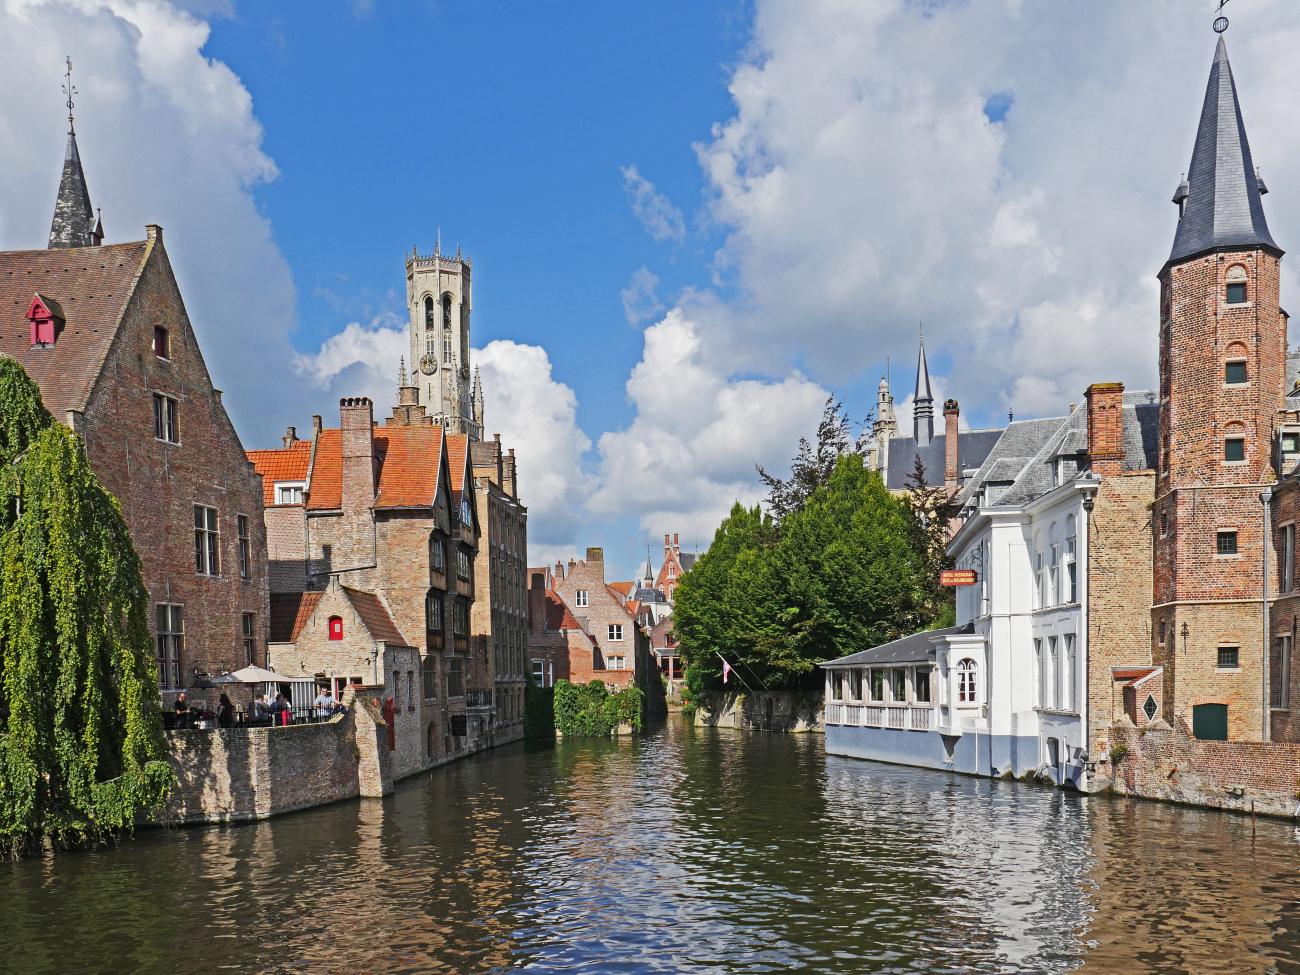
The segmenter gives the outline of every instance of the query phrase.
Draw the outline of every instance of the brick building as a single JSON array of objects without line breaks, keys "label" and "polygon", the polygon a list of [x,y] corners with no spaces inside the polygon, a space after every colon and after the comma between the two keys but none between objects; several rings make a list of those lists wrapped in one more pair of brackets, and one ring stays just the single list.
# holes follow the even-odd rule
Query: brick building
[{"label": "brick building", "polygon": [[675,589],[681,577],[693,567],[697,558],[695,553],[681,551],[679,535],[675,533],[670,535],[666,533],[664,537],[664,551],[663,562],[655,578],[653,588],[663,593],[670,605],[675,602]]},{"label": "brick building", "polygon": [[473,442],[470,449],[481,533],[475,576],[476,594],[471,623],[474,640],[483,642],[491,657],[491,677],[496,713],[495,740],[500,743],[522,738],[528,642],[527,508],[519,501],[514,450],[504,455],[499,435],[491,441]]},{"label": "brick building", "polygon": [[162,228],[148,225],[143,241],[103,245],[103,225],[92,210],[71,118],[66,153],[47,249],[0,252],[0,308],[6,309],[0,336],[0,353],[19,361],[39,387],[49,412],[83,437],[90,462],[104,486],[118,500],[139,557],[151,604],[150,625],[157,653],[160,688],[165,701],[197,677],[264,663],[268,594],[262,488],[212,382],[164,246]]},{"label": "brick building", "polygon": [[[397,703],[417,709],[421,726],[413,732],[423,745],[424,761],[431,763],[452,758],[491,733],[490,670],[485,650],[479,660],[471,653],[470,620],[475,594],[474,570],[480,535],[475,484],[469,470],[468,441],[428,421],[412,387],[403,383],[391,419],[377,426],[368,398],[342,399],[339,428],[325,428],[317,416],[306,448],[290,429],[281,448],[248,453],[264,477],[269,554],[275,583],[276,652],[271,662],[283,672],[310,673],[336,682],[358,676],[373,681],[381,648],[419,650],[419,675],[399,667]],[[318,593],[335,607],[351,606],[358,625],[348,625],[348,614],[315,606],[306,620],[289,607],[310,604]],[[345,646],[321,651],[321,633],[327,642]]]}]

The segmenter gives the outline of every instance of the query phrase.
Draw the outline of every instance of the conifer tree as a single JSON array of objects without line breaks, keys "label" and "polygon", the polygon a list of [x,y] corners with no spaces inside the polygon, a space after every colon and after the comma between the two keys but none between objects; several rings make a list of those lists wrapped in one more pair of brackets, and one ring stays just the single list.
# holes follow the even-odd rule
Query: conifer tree
[{"label": "conifer tree", "polygon": [[41,402],[39,391],[15,360],[0,358],[0,844],[12,857],[49,845],[57,849],[99,842],[132,827],[138,812],[160,803],[174,780],[167,763],[147,620],[148,600],[139,562],[115,499],[104,489],[90,467],[81,439],[51,418]]}]

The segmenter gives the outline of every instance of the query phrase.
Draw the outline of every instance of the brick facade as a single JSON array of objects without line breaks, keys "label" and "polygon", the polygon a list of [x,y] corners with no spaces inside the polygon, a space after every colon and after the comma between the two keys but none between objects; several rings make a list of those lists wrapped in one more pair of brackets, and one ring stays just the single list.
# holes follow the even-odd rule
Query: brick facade
[{"label": "brick facade", "polygon": [[[268,590],[262,487],[212,383],[163,244],[161,227],[149,226],[145,241],[108,246],[0,253],[0,305],[14,309],[4,323],[0,352],[21,362],[39,386],[49,410],[84,438],[89,461],[106,489],[117,498],[140,560],[150,600],[150,627],[157,648],[158,606],[178,606],[182,633],[175,661],[167,660],[161,684],[165,700],[200,674],[217,674],[264,661]],[[23,311],[36,291],[57,302],[67,317],[52,347],[33,349]],[[216,559],[196,572],[195,505],[214,511]],[[155,395],[173,405],[174,425],[156,437]],[[242,546],[240,526],[248,528]],[[245,615],[252,625],[246,638]]]}]

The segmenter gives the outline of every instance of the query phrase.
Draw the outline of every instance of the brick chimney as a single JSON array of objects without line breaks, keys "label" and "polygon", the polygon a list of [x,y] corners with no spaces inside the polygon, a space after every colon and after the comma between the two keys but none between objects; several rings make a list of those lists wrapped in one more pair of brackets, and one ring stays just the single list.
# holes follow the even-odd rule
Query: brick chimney
[{"label": "brick chimney", "polygon": [[532,633],[541,633],[545,628],[546,613],[545,598],[547,573],[543,570],[531,572],[528,596],[529,628]]},{"label": "brick chimney", "polygon": [[375,498],[375,473],[373,443],[373,406],[368,397],[351,397],[340,400],[340,410],[342,449],[342,478],[341,495],[342,507],[345,512],[355,512],[371,509]]},{"label": "brick chimney", "polygon": [[680,552],[679,536],[676,532],[673,535],[673,549],[674,553]]},{"label": "brick chimney", "polygon": [[671,536],[669,533],[665,533],[664,538],[664,551],[666,559],[672,555],[672,549]]},{"label": "brick chimney", "polygon": [[957,400],[949,398],[945,401],[943,411],[945,426],[945,458],[944,479],[945,487],[950,493],[957,490],[960,478],[958,441],[959,435],[959,405]]},{"label": "brick chimney", "polygon": [[312,423],[313,439],[317,439],[323,428],[323,419],[321,415],[316,414],[312,416]]},{"label": "brick chimney", "polygon": [[1089,463],[1094,474],[1104,477],[1119,474],[1122,470],[1124,455],[1123,426],[1123,383],[1095,383],[1088,388],[1085,394],[1087,407]]},{"label": "brick chimney", "polygon": [[292,426],[288,426],[285,434],[282,439],[282,443],[283,447],[288,448],[298,441],[296,427]]}]

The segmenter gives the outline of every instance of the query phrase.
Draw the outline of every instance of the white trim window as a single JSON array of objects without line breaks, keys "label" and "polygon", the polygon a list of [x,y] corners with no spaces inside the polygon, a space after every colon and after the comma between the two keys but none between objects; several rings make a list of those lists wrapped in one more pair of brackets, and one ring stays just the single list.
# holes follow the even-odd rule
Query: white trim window
[{"label": "white trim window", "polygon": [[216,577],[220,575],[219,539],[219,517],[216,509],[200,505],[194,505],[194,529],[196,574]]},{"label": "white trim window", "polygon": [[1041,638],[1035,638],[1033,642],[1035,655],[1036,695],[1036,705],[1040,708],[1047,707],[1048,689],[1047,677],[1048,673],[1043,651],[1043,642]]},{"label": "white trim window", "polygon": [[1059,653],[1059,642],[1057,636],[1048,636],[1047,657],[1050,662],[1052,679],[1049,686],[1050,700],[1047,707],[1054,710],[1059,709],[1061,698],[1062,668]]},{"label": "white trim window", "polygon": [[1075,518],[1073,514],[1067,518],[1067,536],[1065,540],[1064,567],[1065,601],[1068,605],[1078,603],[1078,577],[1076,547]]},{"label": "white trim window", "polygon": [[305,488],[305,482],[298,481],[294,482],[275,482],[275,505],[302,504]]},{"label": "white trim window", "polygon": [[626,660],[624,656],[612,656],[608,658],[608,669],[615,670],[625,670],[626,668],[625,664]]},{"label": "white trim window", "polygon": [[589,591],[584,589],[578,589],[575,594],[575,605],[579,608],[585,608],[589,606]]},{"label": "white trim window", "polygon": [[249,518],[245,515],[237,515],[237,525],[239,569],[241,579],[247,580],[251,578],[252,568]]},{"label": "white trim window", "polygon": [[958,662],[956,669],[958,684],[958,704],[972,704],[976,702],[977,688],[977,665],[973,659],[965,658]]},{"label": "white trim window", "polygon": [[612,623],[607,626],[607,639],[612,642],[618,642],[624,640],[623,631],[623,624]]},{"label": "white trim window", "polygon": [[184,637],[183,605],[159,603],[156,607],[156,648],[159,685],[166,688],[180,687]]},{"label": "white trim window", "polygon": [[1034,609],[1042,609],[1047,605],[1046,588],[1045,557],[1043,551],[1037,551],[1036,556],[1036,579],[1034,605]]},{"label": "white trim window", "polygon": [[153,399],[154,433],[155,439],[171,443],[179,443],[178,420],[178,403],[175,398],[154,392]]},{"label": "white trim window", "polygon": [[1075,710],[1074,697],[1075,697],[1076,659],[1075,634],[1065,634],[1062,639],[1062,672],[1060,706],[1062,710],[1071,711]]}]

